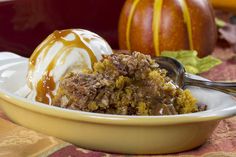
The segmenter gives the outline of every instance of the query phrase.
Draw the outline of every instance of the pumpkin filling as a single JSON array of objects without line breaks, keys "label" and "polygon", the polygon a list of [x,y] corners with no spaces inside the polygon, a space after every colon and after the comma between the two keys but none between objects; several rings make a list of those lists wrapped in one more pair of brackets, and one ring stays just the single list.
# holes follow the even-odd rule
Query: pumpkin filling
[{"label": "pumpkin filling", "polygon": [[130,54],[125,54],[115,53],[111,55],[105,56],[103,60],[94,64],[93,70],[85,70],[82,72],[68,72],[61,80],[58,91],[52,102],[53,105],[65,108],[84,111],[100,113],[127,115],[170,115],[196,112],[207,109],[205,107],[199,107],[196,102],[198,101],[191,95],[189,90],[184,90],[178,87],[167,75],[167,70],[159,68],[159,66],[149,55],[145,55],[138,52],[134,52]]}]

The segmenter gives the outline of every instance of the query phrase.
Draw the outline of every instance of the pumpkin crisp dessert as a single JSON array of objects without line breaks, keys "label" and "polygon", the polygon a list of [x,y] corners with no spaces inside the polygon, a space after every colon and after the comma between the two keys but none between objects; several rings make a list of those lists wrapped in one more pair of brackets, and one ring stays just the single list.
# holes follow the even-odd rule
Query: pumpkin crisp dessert
[{"label": "pumpkin crisp dessert", "polygon": [[188,113],[196,112],[201,110],[196,103],[196,99],[191,94],[189,90],[184,90],[178,87],[167,75],[167,70],[159,68],[159,65],[148,55],[137,52],[132,52],[131,54],[113,53],[115,54],[104,56],[103,60],[94,64],[92,70],[87,69],[82,72],[69,72],[61,79],[58,91],[53,100],[52,105],[75,110],[77,110],[100,113],[126,115],[168,115]]}]

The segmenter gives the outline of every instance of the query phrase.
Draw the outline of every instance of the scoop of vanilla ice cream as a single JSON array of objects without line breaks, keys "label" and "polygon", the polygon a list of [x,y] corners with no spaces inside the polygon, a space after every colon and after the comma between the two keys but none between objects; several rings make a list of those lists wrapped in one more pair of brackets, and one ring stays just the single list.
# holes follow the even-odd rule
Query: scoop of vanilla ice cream
[{"label": "scoop of vanilla ice cream", "polygon": [[74,69],[81,71],[85,69],[91,69],[93,64],[103,58],[102,54],[103,55],[107,55],[112,54],[112,50],[108,43],[102,38],[96,34],[86,30],[80,29],[67,29],[69,30],[56,31],[50,35],[36,48],[34,52],[31,56],[29,60],[29,68],[27,78],[28,81],[27,84],[31,91],[30,92],[27,97],[30,99],[49,104],[51,104],[51,99],[56,93],[59,85],[60,79],[64,76],[66,72],[76,70]]}]

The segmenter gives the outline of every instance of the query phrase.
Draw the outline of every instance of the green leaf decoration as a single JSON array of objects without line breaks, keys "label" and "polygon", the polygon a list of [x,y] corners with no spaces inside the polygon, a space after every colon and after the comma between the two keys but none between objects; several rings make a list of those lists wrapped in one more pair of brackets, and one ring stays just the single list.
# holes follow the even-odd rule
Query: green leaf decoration
[{"label": "green leaf decoration", "polygon": [[193,74],[197,74],[208,71],[209,70],[217,65],[221,64],[222,63],[221,60],[218,59],[212,56],[207,56],[203,58],[200,58],[196,55],[198,54],[197,51],[186,50],[183,50],[179,51],[163,51],[161,54],[161,56],[170,57],[175,59],[179,61],[185,68],[186,72]]},{"label": "green leaf decoration", "polygon": [[217,27],[221,28],[226,26],[226,22],[218,18],[215,18],[215,22]]}]

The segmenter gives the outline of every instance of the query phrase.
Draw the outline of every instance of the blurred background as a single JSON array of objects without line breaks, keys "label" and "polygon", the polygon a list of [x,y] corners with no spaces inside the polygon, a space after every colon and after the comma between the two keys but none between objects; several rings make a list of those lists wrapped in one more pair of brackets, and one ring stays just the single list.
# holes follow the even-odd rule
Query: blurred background
[{"label": "blurred background", "polygon": [[11,51],[20,54],[24,56],[29,56],[38,44],[50,34],[55,30],[67,29],[72,28],[80,28],[87,29],[91,31],[95,32],[100,35],[108,41],[114,49],[118,47],[117,38],[117,28],[119,16],[120,11],[125,0],[68,0],[64,1],[52,0],[0,0],[0,51]]},{"label": "blurred background", "polygon": [[[118,37],[117,30],[119,15],[125,0],[68,0],[64,1],[52,0],[0,0],[0,51],[11,51],[19,54],[23,56],[30,56],[30,55],[39,43],[55,30],[74,28],[81,28],[90,30],[98,34],[107,40],[111,44],[112,48],[117,49],[118,47]],[[229,10],[236,13],[236,9],[231,6],[236,5],[236,0],[211,0],[215,8],[219,8],[225,10]]]}]

